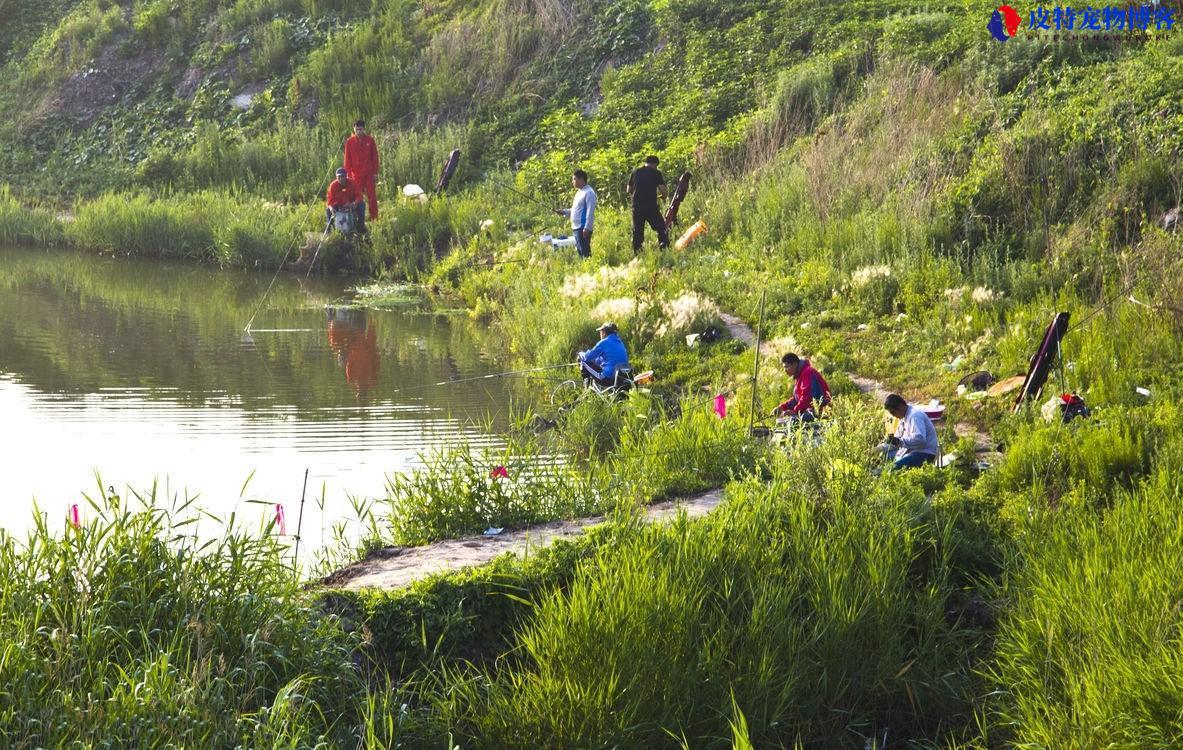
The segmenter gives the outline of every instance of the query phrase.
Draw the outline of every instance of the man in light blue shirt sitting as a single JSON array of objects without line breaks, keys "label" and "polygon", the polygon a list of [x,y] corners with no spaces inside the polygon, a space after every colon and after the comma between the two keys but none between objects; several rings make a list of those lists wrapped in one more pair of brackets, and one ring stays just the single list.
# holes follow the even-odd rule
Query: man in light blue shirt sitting
[{"label": "man in light blue shirt sitting", "polygon": [[895,434],[888,438],[888,447],[896,449],[892,469],[897,470],[920,467],[927,463],[935,463],[939,452],[939,445],[936,430],[930,418],[923,411],[907,403],[899,394],[891,394],[885,399],[884,406],[891,415],[899,420]]},{"label": "man in light blue shirt sitting", "polygon": [[584,258],[590,257],[591,251],[591,240],[594,224],[597,195],[587,182],[588,176],[584,170],[574,170],[571,184],[577,189],[570,209],[556,209],[559,215],[570,217],[574,237],[579,255]]},{"label": "man in light blue shirt sitting", "polygon": [[617,384],[617,374],[622,370],[627,370],[629,366],[627,349],[619,336],[617,327],[614,323],[606,322],[596,330],[600,333],[600,341],[590,350],[579,353],[578,358],[584,377],[593,379],[599,385],[609,387]]}]

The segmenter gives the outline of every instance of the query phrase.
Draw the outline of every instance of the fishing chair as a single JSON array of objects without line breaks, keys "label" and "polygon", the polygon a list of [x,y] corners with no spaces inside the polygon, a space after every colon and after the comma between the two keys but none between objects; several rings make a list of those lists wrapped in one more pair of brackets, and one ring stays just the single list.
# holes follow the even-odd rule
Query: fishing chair
[{"label": "fishing chair", "polygon": [[631,367],[616,368],[611,384],[604,384],[593,378],[585,377],[585,387],[601,395],[611,395],[622,394],[632,388],[634,384]]}]

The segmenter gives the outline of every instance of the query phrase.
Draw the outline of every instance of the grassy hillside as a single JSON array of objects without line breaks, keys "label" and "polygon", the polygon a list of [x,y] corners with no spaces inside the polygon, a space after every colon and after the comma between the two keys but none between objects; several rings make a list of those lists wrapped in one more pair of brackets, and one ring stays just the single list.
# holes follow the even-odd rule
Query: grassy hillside
[{"label": "grassy hillside", "polygon": [[[153,640],[155,611],[56,609],[49,639],[33,608],[43,574],[0,597],[0,631],[23,661],[0,660],[0,684],[12,684],[19,742],[33,746],[116,738],[128,745],[163,737],[151,722],[42,724],[45,689],[72,711],[108,690],[115,715],[167,717],[170,734],[199,744],[271,746],[574,747],[1176,746],[1183,735],[1178,684],[1180,467],[1183,243],[1167,213],[1183,201],[1183,27],[1146,40],[989,38],[990,3],[616,2],[323,3],[276,0],[83,3],[42,6],[35,20],[0,32],[0,174],[18,175],[0,191],[0,240],[273,267],[318,224],[319,198],[352,118],[365,115],[382,145],[384,210],[368,250],[330,249],[334,265],[416,280],[490,321],[517,358],[543,366],[569,361],[607,317],[620,323],[635,363],[659,375],[652,392],[617,404],[585,401],[542,435],[523,430],[499,458],[515,479],[499,485],[471,450],[437,455],[371,506],[363,547],[408,544],[557,517],[628,511],[653,500],[726,484],[729,502],[711,519],[646,529],[622,516],[589,538],[539,559],[431,580],[403,593],[330,596],[314,605],[334,617],[309,619],[309,594],[268,582],[283,629],[242,617],[220,620],[182,597],[168,622],[211,619],[231,641]],[[685,336],[718,325],[724,311],[758,324],[771,346],[754,399],[759,420],[787,390],[775,356],[790,349],[810,355],[840,396],[824,442],[801,440],[775,450],[747,438],[752,350],[731,339],[689,347]],[[950,405],[941,440],[963,458],[952,470],[881,476],[872,454],[883,412],[860,399],[846,372],[873,376],[917,401],[939,396]],[[1063,366],[1046,392],[1080,392],[1095,414],[1070,425],[1045,422],[1034,408],[1010,415],[1009,402],[960,398],[956,383],[970,372],[1021,373],[1055,311],[1072,313]],[[687,168],[696,176],[678,231],[700,217],[710,230],[687,249],[631,253],[623,186],[629,169],[653,151],[670,177]],[[3,539],[0,567],[61,572],[79,555],[197,568],[189,585],[221,591],[202,555],[148,544],[155,527],[142,519],[140,537],[39,534],[35,557]],[[567,202],[572,167],[587,168],[603,203],[590,263],[540,245],[534,237],[563,223],[504,185],[553,205]],[[243,659],[241,636],[274,631],[277,666],[219,681],[208,665]],[[465,157],[451,192],[424,205],[395,198],[402,183],[431,184],[444,154],[458,146]],[[1003,454],[984,472],[952,423],[986,432]],[[108,624],[139,638],[94,669],[87,660]],[[261,547],[234,576],[275,575],[279,554]],[[531,459],[561,451],[578,460],[553,472],[518,473]],[[301,648],[309,636],[358,660],[354,669]],[[730,416],[720,422],[708,409],[712,394],[727,393]],[[180,684],[198,708],[159,703]],[[147,594],[91,586],[100,602]],[[167,687],[147,696],[126,687],[144,682]]]}]

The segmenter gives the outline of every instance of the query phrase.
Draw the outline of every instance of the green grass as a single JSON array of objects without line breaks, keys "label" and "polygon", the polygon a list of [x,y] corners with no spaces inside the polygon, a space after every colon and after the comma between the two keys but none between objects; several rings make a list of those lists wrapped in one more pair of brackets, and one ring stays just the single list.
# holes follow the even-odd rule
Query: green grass
[{"label": "green grass", "polygon": [[74,221],[67,224],[66,237],[71,244],[81,249],[120,255],[158,257],[176,257],[237,265],[278,265],[286,250],[290,253],[302,238],[299,230],[309,224],[309,212],[292,210],[273,205],[260,205],[250,197],[206,192],[180,198],[151,199],[137,194],[109,194],[78,206]]},{"label": "green grass", "polygon": [[0,597],[0,628],[5,646],[0,664],[4,698],[0,710],[7,740],[17,746],[61,746],[112,743],[123,746],[156,746],[177,741],[214,748],[247,742],[280,747],[279,737],[305,742],[321,737],[345,740],[358,722],[365,687],[350,658],[358,640],[300,595],[299,582],[271,536],[228,526],[198,529],[198,515],[188,501],[169,507],[153,496],[106,500],[101,495],[81,510],[86,522],[79,528],[59,529],[59,519],[43,517],[26,538],[0,537],[0,569],[7,582]]},{"label": "green grass", "polygon": [[[333,245],[329,261],[389,279],[426,281],[435,297],[497,327],[499,355],[547,366],[572,361],[607,317],[620,322],[635,365],[658,374],[651,390],[618,404],[583,401],[545,435],[518,439],[496,456],[465,450],[429,457],[421,473],[395,479],[370,522],[369,544],[410,543],[639,505],[730,483],[729,504],[707,521],[646,528],[625,521],[531,569],[506,560],[485,571],[432,581],[406,594],[352,600],[378,658],[367,691],[335,664],[319,663],[301,637],[336,655],[358,642],[289,612],[284,667],[260,677],[248,670],[215,694],[189,655],[205,653],[188,630],[146,657],[123,641],[152,642],[149,624],[111,618],[122,589],[74,603],[74,618],[110,623],[118,649],[56,672],[33,605],[9,592],[15,707],[8,716],[97,716],[90,730],[22,725],[27,745],[187,736],[195,743],[256,731],[259,744],[301,744],[317,733],[399,734],[428,746],[833,746],[912,742],[918,745],[1175,746],[1180,738],[1176,657],[1178,385],[1183,299],[1180,234],[1161,229],[1162,214],[1181,202],[1180,36],[1126,46],[1019,38],[1000,46],[983,37],[989,3],[913,7],[885,0],[830,4],[616,2],[610,6],[493,1],[423,5],[393,0],[366,6],[281,0],[205,1],[138,6],[130,18],[103,5],[54,6],[43,37],[14,51],[0,86],[0,104],[19,114],[0,123],[0,172],[23,175],[19,193],[0,193],[0,242],[65,243],[106,253],[193,258],[226,265],[272,265],[317,226],[324,187],[352,118],[366,115],[383,148],[383,217],[361,254]],[[989,430],[1006,451],[996,468],[877,477],[871,455],[883,413],[857,400],[844,371],[873,376],[916,400],[945,399],[952,420]],[[752,352],[733,340],[688,344],[685,336],[719,326],[719,311],[740,315],[770,342],[755,400],[758,420],[789,388],[775,361],[787,349],[809,355],[841,393],[821,446],[802,439],[776,451],[747,440]],[[958,399],[956,381],[978,368],[1003,376],[1022,371],[1052,313],[1065,310],[1077,325],[1046,394],[1079,391],[1096,411],[1091,421],[1049,426],[1032,409],[1008,418],[1008,403]],[[647,249],[632,263],[623,183],[640,156],[658,153],[668,176],[695,172],[679,231],[701,216],[710,231],[683,252]],[[85,126],[72,127],[49,105],[99,55],[128,60],[150,51],[168,61],[159,84],[132,86]],[[502,184],[554,205],[566,204],[574,165],[588,168],[602,201],[592,261],[540,246],[535,237],[566,225]],[[465,155],[449,196],[420,205],[397,198],[402,183],[430,186],[451,147]],[[229,576],[261,575],[281,612],[303,600],[252,567]],[[77,195],[75,221],[61,224],[42,202]],[[117,723],[134,716],[186,717],[155,731]],[[247,112],[230,109],[228,98],[249,86],[263,91]],[[241,614],[236,644],[271,627]],[[191,67],[204,72],[191,96],[174,93]],[[728,420],[709,414],[709,397],[729,393]],[[44,560],[50,546],[7,553],[9,561]],[[112,712],[82,706],[83,695],[114,696]],[[178,598],[143,584],[143,607]],[[488,477],[496,463],[511,468],[508,482]],[[228,649],[234,667],[255,663]]]},{"label": "green grass", "polygon": [[0,242],[7,244],[38,245],[55,245],[62,243],[63,233],[61,224],[51,211],[45,208],[25,206],[13,194],[7,185],[0,185]]},{"label": "green grass", "polygon": [[[421,469],[390,477],[385,495],[368,511],[363,549],[390,544],[415,545],[482,532],[489,527],[519,528],[540,522],[630,511],[644,504],[723,486],[730,479],[761,471],[766,451],[747,440],[742,423],[722,423],[702,404],[687,404],[677,417],[668,417],[663,407],[644,394],[634,393],[625,402],[611,403],[592,395],[569,410],[545,409],[519,417],[521,431],[511,436],[503,448],[489,452],[466,445],[424,455]],[[536,435],[532,432],[547,419],[555,420],[555,428]],[[492,470],[500,465],[506,467],[508,478],[493,477]]]},{"label": "green grass", "polygon": [[1100,515],[1084,509],[1038,525],[1007,567],[1013,571],[1007,593],[1014,601],[998,631],[997,660],[991,668],[1002,691],[995,721],[1000,734],[1014,747],[1045,747],[1068,744],[1131,747],[1168,747],[1178,744],[1183,732],[1177,708],[1181,693],[1173,676],[1178,671],[1178,556],[1182,547],[1178,487],[1173,483],[1115,495],[1113,509]]},{"label": "green grass", "polygon": [[968,728],[977,681],[969,657],[981,636],[965,623],[949,622],[944,609],[953,591],[950,560],[957,542],[949,530],[961,511],[933,514],[919,485],[903,481],[871,481],[860,471],[823,481],[828,497],[820,502],[804,463],[820,458],[813,447],[802,446],[777,465],[772,482],[749,481],[730,485],[728,504],[703,522],[677,521],[668,526],[634,527],[583,564],[569,586],[540,603],[532,620],[520,628],[508,662],[454,680],[433,698],[446,721],[481,747],[586,744],[601,746],[726,746],[733,697],[757,746],[829,745],[880,738],[887,727],[898,740],[938,741],[954,737]]}]

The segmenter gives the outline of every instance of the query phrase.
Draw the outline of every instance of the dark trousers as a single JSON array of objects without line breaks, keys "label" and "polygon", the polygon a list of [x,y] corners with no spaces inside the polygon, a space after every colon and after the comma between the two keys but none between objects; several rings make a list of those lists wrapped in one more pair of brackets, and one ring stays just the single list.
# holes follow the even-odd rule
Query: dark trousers
[{"label": "dark trousers", "polygon": [[669,239],[664,220],[657,206],[643,208],[634,207],[632,213],[632,222],[633,226],[632,245],[634,253],[640,250],[643,243],[645,225],[648,224],[657,234],[660,248],[666,248],[669,244]]},{"label": "dark trousers", "polygon": [[585,238],[583,230],[575,229],[573,232],[576,243],[576,248],[579,255],[583,258],[589,258],[591,254],[591,238],[592,232],[587,232]]},{"label": "dark trousers", "polygon": [[609,387],[615,384],[615,377],[604,377],[601,369],[590,363],[585,361],[581,361],[581,372],[584,378],[590,378],[602,387]]}]

